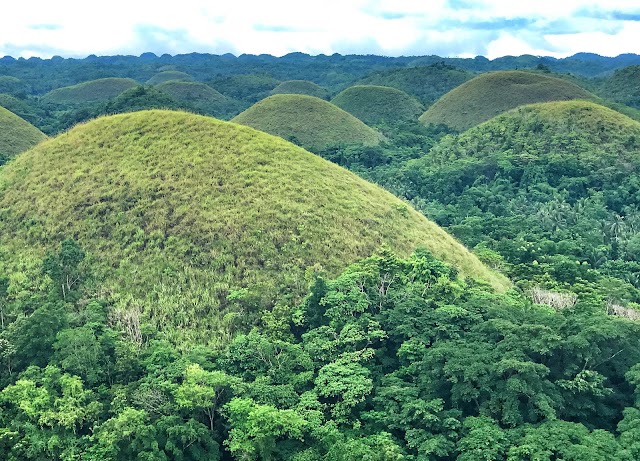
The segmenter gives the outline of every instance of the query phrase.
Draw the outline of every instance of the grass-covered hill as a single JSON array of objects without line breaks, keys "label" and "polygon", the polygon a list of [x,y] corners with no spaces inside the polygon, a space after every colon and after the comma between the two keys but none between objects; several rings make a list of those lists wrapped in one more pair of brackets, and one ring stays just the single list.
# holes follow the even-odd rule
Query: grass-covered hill
[{"label": "grass-covered hill", "polygon": [[312,82],[305,80],[289,80],[281,83],[272,90],[270,94],[300,94],[317,97],[321,99],[329,99],[329,94],[328,90]]},{"label": "grass-covered hill", "polygon": [[582,88],[565,80],[541,74],[519,71],[500,71],[481,75],[459,86],[443,96],[435,103],[419,118],[422,123],[438,125],[442,124],[459,131],[463,131],[490,119],[513,108],[523,105],[543,102],[579,99],[592,100],[596,97]]},{"label": "grass-covered hill", "polygon": [[157,85],[165,82],[174,80],[181,81],[192,81],[193,77],[187,73],[179,71],[170,70],[160,72],[151,77],[146,83],[148,85]]},{"label": "grass-covered hill", "polygon": [[375,72],[358,81],[358,84],[394,87],[416,97],[425,105],[429,105],[446,93],[474,77],[473,73],[448,65],[438,64],[433,65],[381,71]]},{"label": "grass-covered hill", "polygon": [[410,120],[417,120],[424,110],[422,104],[417,100],[406,93],[395,88],[371,85],[358,85],[349,88],[337,95],[331,102],[342,109],[368,124],[375,124],[383,122],[398,122]]},{"label": "grass-covered hill", "polygon": [[598,92],[601,96],[640,110],[640,66],[636,65],[623,68],[616,71],[613,75],[606,79],[599,85]]},{"label": "grass-covered hill", "polygon": [[42,132],[32,125],[12,112],[0,106],[0,166],[11,158],[20,153],[27,150],[47,138]]},{"label": "grass-covered hill", "polygon": [[271,96],[259,102],[232,119],[233,122],[249,126],[268,133],[273,134],[292,141],[308,149],[318,151],[334,145],[378,145],[383,138],[380,134],[349,113],[326,101],[311,96],[282,94]]},{"label": "grass-covered hill", "polygon": [[250,105],[269,96],[274,88],[279,85],[280,81],[271,76],[262,74],[247,74],[245,75],[236,75],[225,77],[216,78],[208,83],[216,90],[228,97],[239,100],[244,101]]},{"label": "grass-covered hill", "polygon": [[277,293],[294,298],[307,290],[306,268],[316,265],[331,274],[384,245],[404,256],[417,247],[428,247],[434,254],[457,267],[461,273],[487,280],[497,288],[505,288],[507,280],[490,271],[444,231],[390,193],[329,162],[279,138],[243,126],[183,112],[145,111],[100,118],[77,127],[20,155],[0,172],[0,266],[12,271],[25,271],[25,262],[56,250],[65,238],[74,238],[92,259],[98,291],[109,294],[116,310],[139,310],[170,337],[187,337],[214,342],[229,332],[230,312],[240,309],[248,316],[257,299],[267,306]]},{"label": "grass-covered hill", "polygon": [[[457,136],[446,137],[423,158],[408,162],[403,171],[405,195],[427,214],[471,247],[478,245],[497,251],[512,267],[511,277],[546,283],[553,279],[572,284],[614,276],[640,289],[640,234],[640,198],[637,191],[640,180],[640,123],[606,107],[587,101],[563,101],[522,106],[492,119]],[[618,302],[622,289],[610,296]],[[602,282],[603,286],[613,287],[618,283]]]},{"label": "grass-covered hill", "polygon": [[67,105],[72,104],[82,104],[100,102],[105,102],[138,85],[135,80],[128,78],[104,78],[85,82],[75,85],[56,89],[46,94],[42,98],[42,102]]},{"label": "grass-covered hill", "polygon": [[200,112],[220,118],[225,118],[237,114],[236,110],[239,109],[239,103],[223,95],[206,84],[199,82],[180,81],[172,80],[156,85],[156,88],[166,93],[178,102],[187,104]]}]

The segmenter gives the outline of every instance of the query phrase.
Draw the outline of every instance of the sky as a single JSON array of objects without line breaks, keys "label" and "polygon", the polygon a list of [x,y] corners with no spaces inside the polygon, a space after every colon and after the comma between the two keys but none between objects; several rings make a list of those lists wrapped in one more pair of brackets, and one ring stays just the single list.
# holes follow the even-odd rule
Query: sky
[{"label": "sky", "polygon": [[270,54],[278,56],[297,51],[312,54],[373,54],[391,56],[439,55],[445,57],[472,57],[480,55],[493,59],[500,56],[529,54],[545,56],[564,57],[580,52],[592,52],[607,56],[640,52],[640,0],[591,1],[587,0],[337,0],[306,1],[302,0],[178,0],[174,2],[138,0],[24,0],[3,2],[0,14],[0,56],[49,58],[55,55],[81,58],[90,55],[139,55],[144,52],[178,54],[195,52],[219,54]]}]

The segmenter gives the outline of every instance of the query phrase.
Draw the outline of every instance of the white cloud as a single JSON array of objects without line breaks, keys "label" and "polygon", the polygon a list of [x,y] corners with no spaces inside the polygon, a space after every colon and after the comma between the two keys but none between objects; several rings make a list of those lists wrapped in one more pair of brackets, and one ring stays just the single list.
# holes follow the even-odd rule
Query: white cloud
[{"label": "white cloud", "polygon": [[[631,14],[640,12],[637,0],[538,0],[534,2],[515,2],[511,0],[328,0],[322,2],[306,2],[290,0],[213,2],[209,0],[186,0],[166,5],[158,1],[112,0],[105,2],[92,2],[72,0],[9,2],[4,6],[0,23],[0,54],[49,57],[54,54],[81,57],[90,54],[139,54],[146,51],[175,54],[194,51],[221,53],[227,52],[282,55],[294,51],[330,54],[334,52],[401,54],[487,54],[491,57],[525,53],[564,56],[580,51],[591,51],[611,55],[627,52],[640,52],[637,22],[596,17],[603,11]],[[557,28],[566,25],[568,33]]]}]

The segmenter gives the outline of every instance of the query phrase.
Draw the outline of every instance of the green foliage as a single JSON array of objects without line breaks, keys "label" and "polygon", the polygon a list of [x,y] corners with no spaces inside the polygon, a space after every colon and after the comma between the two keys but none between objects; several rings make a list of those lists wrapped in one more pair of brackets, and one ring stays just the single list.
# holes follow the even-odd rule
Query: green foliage
[{"label": "green foliage", "polygon": [[304,80],[289,80],[281,83],[271,91],[271,95],[278,94],[301,94],[316,97],[322,99],[329,99],[329,92],[324,88],[312,82]]},{"label": "green foliage", "polygon": [[26,121],[3,107],[0,107],[0,166],[16,155],[43,141],[46,137],[41,131]]},{"label": "green foliage", "polygon": [[134,80],[129,78],[104,78],[85,82],[76,85],[55,89],[41,97],[41,101],[45,103],[63,105],[74,105],[101,102],[105,102],[121,94],[125,91],[140,85]]},{"label": "green foliage", "polygon": [[379,144],[383,137],[377,132],[356,118],[341,109],[326,101],[314,97],[303,95],[280,94],[268,97],[248,109],[231,120],[233,122],[248,126],[290,140],[303,147],[313,150],[320,150],[332,145],[342,144],[347,145],[355,144],[372,146]]},{"label": "green foliage", "polygon": [[568,81],[547,75],[518,71],[505,71],[483,74],[463,84],[446,94],[428,109],[420,118],[421,122],[427,124],[443,124],[461,132],[490,119],[504,112],[522,105],[552,101],[560,101],[577,99],[594,100],[596,96]]},{"label": "green foliage", "polygon": [[415,99],[402,91],[388,87],[368,85],[360,85],[348,88],[336,96],[331,102],[337,106],[353,115],[367,124],[374,125],[384,122],[394,123],[409,120],[416,121],[424,110],[423,106]]}]

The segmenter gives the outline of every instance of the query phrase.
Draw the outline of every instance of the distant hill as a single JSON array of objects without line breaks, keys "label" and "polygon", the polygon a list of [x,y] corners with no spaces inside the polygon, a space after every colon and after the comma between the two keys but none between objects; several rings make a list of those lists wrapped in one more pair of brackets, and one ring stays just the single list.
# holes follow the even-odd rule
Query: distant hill
[{"label": "distant hill", "polygon": [[333,145],[344,144],[377,145],[383,139],[380,134],[347,112],[328,102],[311,96],[282,94],[269,97],[259,102],[232,119],[233,122],[253,127],[259,130],[282,137],[311,150],[321,150]]},{"label": "distant hill", "polygon": [[541,74],[519,71],[503,71],[483,74],[463,84],[446,94],[430,107],[420,118],[421,123],[438,125],[442,124],[459,131],[463,131],[471,127],[490,119],[499,114],[522,105],[541,102],[578,99],[593,100],[596,96],[582,88],[565,80]]},{"label": "distant hill", "polygon": [[23,81],[16,77],[5,75],[0,75],[0,94],[5,94],[16,95],[25,91],[25,85]]},{"label": "distant hill", "polygon": [[393,122],[411,120],[416,120],[423,112],[424,108],[420,102],[403,91],[394,88],[370,85],[358,85],[346,89],[335,97],[331,102],[361,120],[367,124],[376,124],[382,122]]},{"label": "distant hill", "polygon": [[223,95],[206,84],[199,82],[178,81],[172,80],[156,85],[156,88],[166,93],[176,101],[187,104],[202,113],[220,118],[226,118],[230,116],[235,115],[240,108],[239,103]]},{"label": "distant hill", "polygon": [[42,132],[32,125],[12,112],[0,106],[0,165],[16,155],[26,150],[47,138]]},{"label": "distant hill", "polygon": [[105,78],[85,82],[75,85],[56,89],[46,94],[42,97],[42,101],[49,103],[62,104],[80,104],[100,102],[105,102],[115,97],[129,89],[139,85],[135,80],[127,78]]},{"label": "distant hill", "polygon": [[192,81],[194,77],[184,72],[170,70],[172,71],[163,71],[156,74],[152,77],[145,83],[148,85],[157,85],[169,81]]},{"label": "distant hill", "polygon": [[474,77],[473,73],[440,63],[431,65],[382,71],[373,73],[359,80],[357,84],[384,86],[396,88],[416,97],[425,105],[430,104],[449,91]]},{"label": "distant hill", "polygon": [[[17,157],[0,171],[0,266],[12,270],[27,252],[32,260],[58,248],[61,241],[72,236],[91,257],[100,292],[109,293],[113,312],[140,312],[174,342],[188,339],[215,344],[228,337],[231,313],[236,312],[244,323],[257,314],[251,306],[268,306],[277,297],[294,301],[308,291],[304,271],[313,265],[334,275],[351,262],[368,255],[384,244],[402,256],[419,246],[428,248],[438,257],[454,265],[463,274],[487,280],[500,290],[508,287],[508,281],[490,271],[445,232],[391,194],[345,170],[276,137],[242,126],[182,112],[148,111],[100,118],[75,128]],[[238,299],[248,302],[239,308]]]},{"label": "distant hill", "polygon": [[324,88],[312,82],[305,80],[290,80],[281,83],[272,90],[270,94],[300,94],[317,97],[321,99],[329,99],[329,92]]},{"label": "distant hill", "polygon": [[640,109],[640,65],[635,65],[618,70],[611,76],[602,82],[598,89],[598,95],[629,106],[636,109]]},{"label": "distant hill", "polygon": [[246,75],[238,75],[220,78],[208,82],[212,87],[224,95],[231,98],[247,102],[251,104],[256,102],[270,95],[272,90],[279,85],[280,81],[270,76],[261,74],[250,74]]},{"label": "distant hill", "polygon": [[0,94],[0,106],[12,112],[30,123],[35,125],[39,121],[40,115],[39,116],[40,111],[25,101],[7,94]]}]

